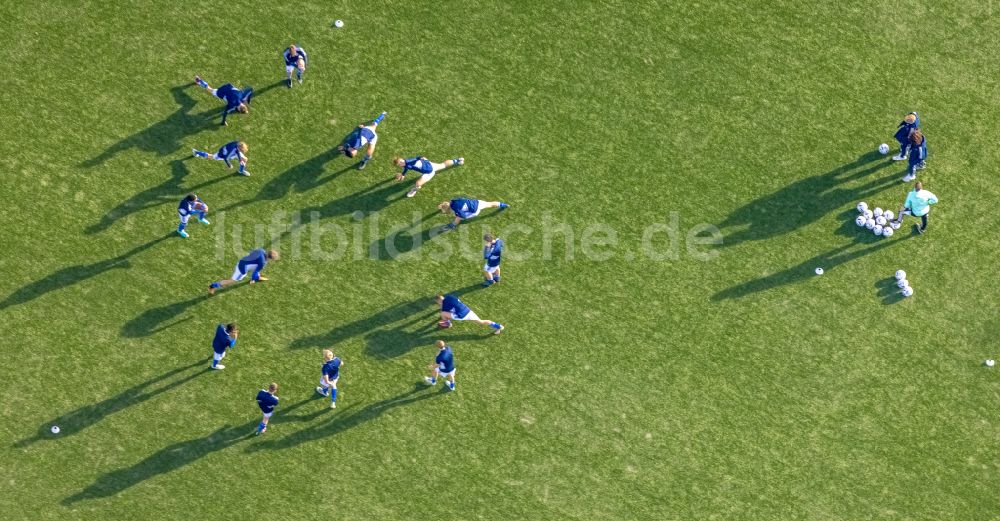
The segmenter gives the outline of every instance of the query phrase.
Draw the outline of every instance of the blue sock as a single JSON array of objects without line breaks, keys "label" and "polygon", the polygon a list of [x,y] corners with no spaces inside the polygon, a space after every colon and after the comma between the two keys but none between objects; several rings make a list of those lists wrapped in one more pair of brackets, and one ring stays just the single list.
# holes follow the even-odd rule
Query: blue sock
[{"label": "blue sock", "polygon": [[197,156],[202,158],[206,158],[210,156],[209,155],[208,153],[203,151],[195,150],[194,153]]},{"label": "blue sock", "polygon": [[220,283],[218,282],[214,282],[210,284],[210,287],[214,289],[218,289],[222,287]]},{"label": "blue sock", "polygon": [[214,359],[214,357],[213,356],[212,367],[215,368],[217,366],[218,362],[218,360]]},{"label": "blue sock", "polygon": [[301,70],[297,70],[297,77],[300,81],[302,78],[302,72]]},{"label": "blue sock", "polygon": [[180,223],[177,230],[178,232],[179,233],[180,233],[184,231],[186,227],[186,224],[182,223]]},{"label": "blue sock", "polygon": [[197,82],[198,85],[203,88],[208,88],[208,84],[206,81],[202,80],[199,79]]},{"label": "blue sock", "polygon": [[495,329],[500,329],[501,327],[500,323],[492,322],[490,324],[490,328],[491,327]]},{"label": "blue sock", "polygon": [[503,210],[509,207],[510,206],[506,203],[501,202],[499,205],[499,209]]},{"label": "blue sock", "polygon": [[239,173],[245,173],[245,165],[241,164],[239,169]]},{"label": "blue sock", "polygon": [[335,388],[331,389],[331,402],[336,402],[337,390],[338,389]]},{"label": "blue sock", "polygon": [[499,282],[500,280],[500,275],[494,275],[493,280],[495,282]]},{"label": "blue sock", "polygon": [[372,121],[376,124],[380,124],[386,115],[385,113],[381,113],[378,117],[377,117]]},{"label": "blue sock", "polygon": [[257,432],[259,432],[263,431],[266,426],[266,424],[262,422],[258,425]]},{"label": "blue sock", "polygon": [[435,377],[431,377],[430,382],[432,385],[435,384],[436,384],[436,379]]}]

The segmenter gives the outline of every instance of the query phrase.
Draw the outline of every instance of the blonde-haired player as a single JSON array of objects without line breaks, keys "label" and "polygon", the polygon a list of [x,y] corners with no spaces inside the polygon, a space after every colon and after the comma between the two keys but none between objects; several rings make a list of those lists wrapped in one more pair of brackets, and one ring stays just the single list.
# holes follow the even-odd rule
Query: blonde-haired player
[{"label": "blonde-haired player", "polygon": [[303,80],[303,74],[308,64],[308,57],[304,49],[293,44],[283,51],[283,55],[286,71],[286,82],[288,88],[292,88],[292,75],[293,71],[297,73],[298,84],[302,84]]},{"label": "blonde-haired player", "polygon": [[321,371],[320,387],[316,387],[316,392],[323,396],[330,396],[331,400],[330,408],[336,408],[337,390],[337,383],[339,379],[339,372],[343,364],[342,360],[338,357],[334,356],[334,353],[329,349],[322,350],[324,361]]}]

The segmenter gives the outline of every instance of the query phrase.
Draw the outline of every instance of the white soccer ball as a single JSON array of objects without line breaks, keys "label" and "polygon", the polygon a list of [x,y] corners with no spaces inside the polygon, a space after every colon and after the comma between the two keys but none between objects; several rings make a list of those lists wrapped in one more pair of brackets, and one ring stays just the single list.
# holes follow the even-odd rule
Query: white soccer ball
[{"label": "white soccer ball", "polygon": [[872,230],[875,226],[876,224],[874,219],[870,218],[869,217],[866,221],[865,227],[869,230]]},{"label": "white soccer ball", "polygon": [[877,236],[881,236],[883,232],[884,227],[881,225],[876,224],[872,229],[872,232]]},{"label": "white soccer ball", "polygon": [[905,271],[900,269],[896,271],[894,277],[895,275],[896,280],[905,280],[907,275]]},{"label": "white soccer ball", "polygon": [[335,27],[340,28],[341,28],[344,26],[344,22],[341,20],[339,19],[334,22]]},{"label": "white soccer ball", "polygon": [[890,149],[888,144],[884,143],[883,143],[879,145],[878,150],[882,155],[885,155],[889,153]]},{"label": "white soccer ball", "polygon": [[864,227],[866,225],[867,219],[862,215],[858,215],[855,220],[856,225],[860,227]]},{"label": "white soccer ball", "polygon": [[905,279],[898,279],[896,284],[898,288],[903,289],[910,286],[909,285],[908,280],[904,278]]},{"label": "white soccer ball", "polygon": [[890,210],[885,210],[883,214],[883,215],[887,220],[891,220],[895,217],[894,213]]},{"label": "white soccer ball", "polygon": [[856,207],[859,213],[863,213],[868,210],[868,206],[866,202],[859,202]]},{"label": "white soccer ball", "polygon": [[874,220],[876,220],[876,224],[883,226],[887,225],[887,219],[883,216],[879,216]]},{"label": "white soccer ball", "polygon": [[897,221],[894,220],[890,222],[890,225],[892,229],[897,230],[901,227],[901,223]]},{"label": "white soccer ball", "polygon": [[818,275],[822,275],[824,272],[823,268],[819,267],[815,268],[815,274]]},{"label": "white soccer ball", "polygon": [[985,362],[985,365],[989,367],[993,367],[995,364],[995,360],[991,359],[987,359]]},{"label": "white soccer ball", "polygon": [[53,434],[58,434],[60,431],[60,427],[56,425],[53,425],[50,429]]},{"label": "white soccer ball", "polygon": [[902,292],[901,292],[904,297],[909,297],[913,295],[914,291],[912,287],[908,286],[904,288],[903,287]]},{"label": "white soccer ball", "polygon": [[873,211],[873,213],[874,217],[878,217],[882,216],[884,212],[882,208],[878,207],[876,207]]},{"label": "white soccer ball", "polygon": [[870,219],[874,217],[873,212],[870,210],[867,209],[862,212],[865,217]]},{"label": "white soccer ball", "polygon": [[893,236],[894,232],[893,228],[890,226],[884,226],[882,231],[882,235],[885,237],[889,237]]}]

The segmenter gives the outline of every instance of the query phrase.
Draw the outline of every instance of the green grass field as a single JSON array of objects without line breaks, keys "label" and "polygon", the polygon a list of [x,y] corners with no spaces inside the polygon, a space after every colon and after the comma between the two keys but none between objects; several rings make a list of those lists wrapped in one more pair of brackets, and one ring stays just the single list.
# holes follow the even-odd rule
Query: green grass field
[{"label": "green grass field", "polygon": [[[0,263],[0,339],[5,351],[0,430],[0,519],[320,519],[999,520],[998,375],[980,363],[1000,354],[996,288],[997,152],[990,129],[1000,106],[998,18],[993,2],[643,2],[302,2],[283,5],[143,2],[16,2],[0,6],[5,72],[0,90],[0,189],[6,206]],[[895,210],[905,197],[904,166],[874,153],[907,111],[919,110],[931,155],[919,178],[940,197],[927,234],[878,239],[853,225],[857,201]],[[228,275],[240,255],[262,243],[283,251],[262,285],[240,285],[209,299],[206,284]],[[394,183],[390,157],[415,153],[439,160],[463,155],[467,165],[441,173],[413,199],[402,197],[413,181]],[[374,161],[362,172],[331,150],[352,127],[387,110]],[[437,331],[432,296],[458,290],[475,311],[508,327],[500,337],[473,323]],[[440,201],[463,195],[512,203],[505,213],[488,212],[447,235],[429,236],[448,219],[433,212]],[[191,83],[193,75],[258,88],[251,112],[218,126],[220,102]],[[459,367],[457,393],[420,384],[439,337],[453,344]],[[508,242],[502,285],[480,290],[480,235],[489,228]],[[190,159],[191,147],[213,150],[235,138],[248,142],[251,177],[237,177],[220,163]],[[313,394],[326,346],[345,359],[337,410]],[[177,201],[192,189],[211,205],[212,226],[191,224],[189,240],[175,236]],[[223,372],[208,371],[214,326],[238,320],[242,335]],[[281,383],[281,403],[264,437],[249,436],[260,418],[253,395],[270,380]],[[304,85],[286,89],[279,52],[294,41],[312,58]],[[888,280],[899,267],[909,272],[915,297],[900,300]],[[705,244],[704,222],[721,230],[722,245]]]}]

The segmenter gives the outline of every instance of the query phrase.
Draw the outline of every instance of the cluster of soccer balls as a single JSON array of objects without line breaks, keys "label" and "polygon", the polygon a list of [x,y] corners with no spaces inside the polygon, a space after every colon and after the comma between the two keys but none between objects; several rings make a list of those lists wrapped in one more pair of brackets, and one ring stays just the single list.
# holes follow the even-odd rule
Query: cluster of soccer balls
[{"label": "cluster of soccer balls", "polygon": [[895,216],[891,210],[884,210],[878,207],[870,210],[866,202],[861,202],[856,206],[859,213],[855,220],[856,225],[867,229],[877,236],[891,237],[896,230],[900,228],[900,223],[893,220]]},{"label": "cluster of soccer balls", "polygon": [[909,297],[913,295],[914,291],[910,285],[907,279],[907,274],[902,270],[898,270],[895,272],[896,286],[901,289],[901,294],[905,297]]}]

